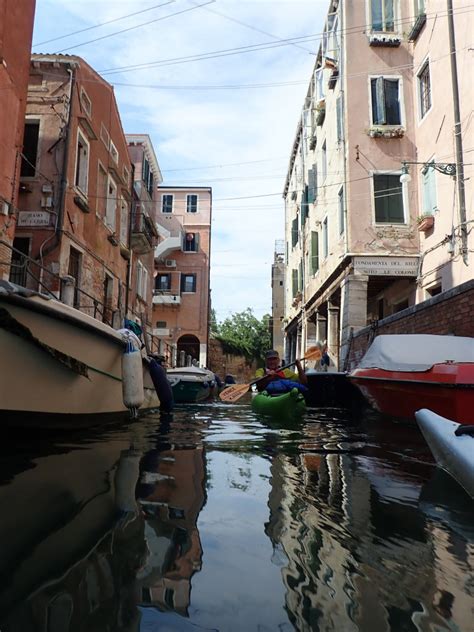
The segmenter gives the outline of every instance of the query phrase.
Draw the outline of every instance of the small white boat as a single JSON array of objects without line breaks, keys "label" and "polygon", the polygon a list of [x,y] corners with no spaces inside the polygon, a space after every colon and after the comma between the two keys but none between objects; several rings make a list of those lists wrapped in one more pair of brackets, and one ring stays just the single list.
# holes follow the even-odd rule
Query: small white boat
[{"label": "small white boat", "polygon": [[474,499],[474,426],[463,426],[453,421],[440,416],[427,409],[421,409],[415,413],[417,422],[439,467],[448,472],[466,491]]},{"label": "small white boat", "polygon": [[[123,336],[111,327],[84,313],[59,301],[4,281],[0,281],[0,419],[5,422],[47,426],[89,425],[93,416],[106,415],[113,418],[130,413],[123,403],[122,382],[122,358],[126,345]],[[160,403],[151,379],[146,362],[142,362],[144,394],[140,411],[158,408]]]}]

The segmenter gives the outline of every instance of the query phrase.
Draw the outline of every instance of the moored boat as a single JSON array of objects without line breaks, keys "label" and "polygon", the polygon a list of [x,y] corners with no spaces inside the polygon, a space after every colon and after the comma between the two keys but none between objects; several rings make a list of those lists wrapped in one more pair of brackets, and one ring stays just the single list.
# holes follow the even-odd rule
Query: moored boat
[{"label": "moored boat", "polygon": [[403,335],[381,335],[376,337],[358,367],[349,375],[349,379],[356,384],[368,401],[380,412],[394,416],[413,420],[416,411],[422,408],[427,408],[445,417],[451,418],[460,423],[474,423],[474,338],[466,337],[420,334],[405,334]]},{"label": "moored boat", "polygon": [[251,407],[254,412],[265,415],[276,416],[280,416],[286,418],[296,416],[300,416],[304,414],[306,410],[306,404],[304,396],[296,387],[288,392],[278,395],[272,395],[265,391],[258,393],[252,398]]},{"label": "moored boat", "polygon": [[474,499],[474,427],[461,425],[451,420],[438,415],[427,409],[423,409],[416,412],[416,420],[439,467],[447,471]]},{"label": "moored boat", "polygon": [[[110,326],[84,313],[57,300],[4,281],[0,283],[0,361],[0,414],[2,421],[6,421],[53,426],[64,426],[91,423],[91,419],[100,416],[116,417],[130,414],[123,402],[122,381],[122,358],[126,345],[124,337]],[[139,413],[159,407],[159,400],[149,374],[147,363],[142,361],[144,395]]]},{"label": "moored boat", "polygon": [[211,371],[197,367],[182,367],[167,370],[167,377],[172,387],[174,403],[197,403],[208,399],[211,395],[215,386],[215,380],[214,375]]}]

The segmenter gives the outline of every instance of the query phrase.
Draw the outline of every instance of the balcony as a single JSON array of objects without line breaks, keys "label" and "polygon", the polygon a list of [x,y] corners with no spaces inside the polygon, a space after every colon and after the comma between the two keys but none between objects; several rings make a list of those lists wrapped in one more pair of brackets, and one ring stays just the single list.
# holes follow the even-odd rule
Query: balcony
[{"label": "balcony", "polygon": [[179,306],[181,303],[181,298],[180,294],[176,291],[166,290],[156,290],[155,288],[153,296],[153,305],[162,305]]},{"label": "balcony", "polygon": [[146,254],[152,250],[157,237],[157,233],[152,221],[146,214],[139,212],[132,212],[132,219],[131,242],[131,247],[133,251],[138,254]]}]

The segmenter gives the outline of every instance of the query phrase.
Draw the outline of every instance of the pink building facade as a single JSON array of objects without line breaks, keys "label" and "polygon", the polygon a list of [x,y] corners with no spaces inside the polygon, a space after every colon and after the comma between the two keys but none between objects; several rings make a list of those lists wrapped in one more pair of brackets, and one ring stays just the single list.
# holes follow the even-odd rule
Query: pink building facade
[{"label": "pink building facade", "polygon": [[159,340],[160,348],[168,357],[168,362],[174,366],[182,366],[193,360],[203,366],[207,366],[210,301],[210,259],[211,237],[212,189],[208,187],[172,187],[160,186],[158,190],[159,196],[159,206],[157,225],[160,240],[155,251],[155,280],[153,302],[153,334]]},{"label": "pink building facade", "polygon": [[[426,162],[455,161],[452,113],[453,109],[447,48],[447,11],[435,2],[401,2],[397,0],[357,2],[333,0],[330,4],[322,39],[293,145],[284,192],[286,215],[285,335],[287,358],[299,356],[309,344],[326,339],[333,369],[343,369],[353,334],[361,328],[413,305],[432,290],[438,292],[439,283],[429,270],[439,265],[438,257],[451,257],[446,246],[430,250],[430,246],[441,239],[441,232],[432,238],[420,232],[420,215],[426,195]],[[430,86],[439,109],[419,118],[423,66],[431,46],[437,46],[432,56],[440,81]],[[452,205],[456,182],[437,171],[436,178]],[[472,276],[466,265],[457,261],[453,284]],[[472,101],[472,85],[460,88],[466,117]],[[470,30],[464,24],[460,30],[461,45],[467,46]],[[432,125],[423,121],[440,116],[435,135]],[[439,290],[450,289],[447,280],[451,273],[446,270],[445,281]],[[414,177],[403,177],[405,162]],[[432,28],[439,29],[439,38],[431,37]],[[440,221],[439,231],[447,230],[444,220]]]}]

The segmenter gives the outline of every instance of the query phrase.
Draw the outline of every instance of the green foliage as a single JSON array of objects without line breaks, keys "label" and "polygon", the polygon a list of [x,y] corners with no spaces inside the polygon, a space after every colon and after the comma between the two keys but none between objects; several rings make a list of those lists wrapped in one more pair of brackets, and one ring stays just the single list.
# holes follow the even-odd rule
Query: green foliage
[{"label": "green foliage", "polygon": [[270,348],[271,342],[269,327],[269,315],[264,315],[261,321],[256,318],[253,313],[251,308],[248,308],[242,312],[234,314],[218,325],[216,338],[222,343],[225,352],[243,355],[249,359],[263,360],[265,352]]}]

